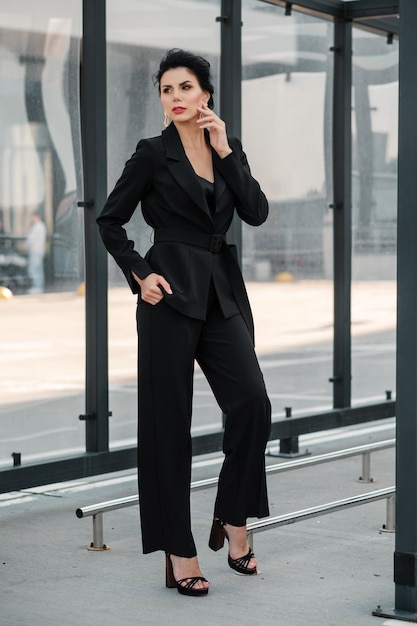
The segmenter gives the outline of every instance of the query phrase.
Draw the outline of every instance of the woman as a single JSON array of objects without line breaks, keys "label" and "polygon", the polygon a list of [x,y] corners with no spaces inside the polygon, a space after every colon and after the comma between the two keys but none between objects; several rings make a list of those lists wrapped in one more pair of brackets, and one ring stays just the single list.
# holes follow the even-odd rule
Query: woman
[{"label": "woman", "polygon": [[[191,450],[190,432],[194,360],[200,365],[226,418],[224,437],[225,460],[220,474],[209,546],[216,551],[229,539],[229,566],[240,574],[257,574],[257,562],[247,542],[246,518],[268,516],[264,453],[270,430],[270,404],[253,347],[253,322],[242,276],[232,246],[226,245],[225,238],[235,210],[246,223],[256,225],[263,223],[269,213],[267,201],[258,184],[252,177],[239,141],[226,135],[225,124],[213,111],[213,90],[209,63],[203,58],[179,49],[167,51],[156,75],[166,127],[161,136],[140,141],[97,220],[105,246],[122,269],[133,292],[139,294],[137,312],[139,343],[139,414],[138,447],[139,487],[143,553],[161,550],[166,552],[166,584],[186,595],[206,595],[210,584],[202,575],[191,530],[190,508]],[[154,229],[154,244],[143,258],[136,250],[122,226],[130,220],[139,202],[146,222]]]}]

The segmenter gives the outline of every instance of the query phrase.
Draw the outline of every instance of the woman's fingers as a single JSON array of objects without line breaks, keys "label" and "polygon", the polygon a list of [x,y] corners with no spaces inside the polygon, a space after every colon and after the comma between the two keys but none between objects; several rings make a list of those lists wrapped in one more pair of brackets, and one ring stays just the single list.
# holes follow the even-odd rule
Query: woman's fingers
[{"label": "woman's fingers", "polygon": [[159,281],[158,284],[163,288],[165,292],[171,295],[173,293],[169,284],[164,277],[160,276],[158,276]]},{"label": "woman's fingers", "polygon": [[213,111],[205,106],[201,107],[198,107],[198,110],[201,115],[201,117],[197,119],[197,124],[202,128],[206,128],[215,129],[219,132],[223,133],[226,137],[226,127],[224,121],[219,118]]},{"label": "woman's fingers", "polygon": [[204,103],[198,110],[201,116],[197,121],[197,123],[202,129],[207,128],[210,132],[210,142],[212,147],[214,148],[221,158],[232,152],[228,142],[225,123],[210,109]]},{"label": "woman's fingers", "polygon": [[168,294],[173,294],[170,285],[163,276],[153,273],[142,279],[140,279],[132,272],[135,279],[139,283],[141,290],[141,299],[146,302],[153,305],[157,304],[165,296],[161,288]]}]

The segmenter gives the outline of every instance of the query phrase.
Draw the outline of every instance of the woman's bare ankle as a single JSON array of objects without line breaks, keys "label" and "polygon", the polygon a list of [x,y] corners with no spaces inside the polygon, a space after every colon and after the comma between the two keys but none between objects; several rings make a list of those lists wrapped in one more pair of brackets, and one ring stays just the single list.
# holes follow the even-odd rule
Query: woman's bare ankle
[{"label": "woman's bare ankle", "polygon": [[[250,548],[247,537],[247,531],[246,526],[236,526],[226,523],[224,527],[228,537],[229,543],[229,554],[232,559],[237,559],[247,554]],[[257,566],[257,561],[254,557],[250,559],[249,567],[252,568]]]},{"label": "woman's bare ankle", "polygon": [[[172,563],[175,581],[197,577],[203,577],[198,561],[197,556],[191,557],[182,557],[171,554],[170,556]],[[195,589],[209,588],[211,584],[207,581],[197,581],[194,586]]]}]

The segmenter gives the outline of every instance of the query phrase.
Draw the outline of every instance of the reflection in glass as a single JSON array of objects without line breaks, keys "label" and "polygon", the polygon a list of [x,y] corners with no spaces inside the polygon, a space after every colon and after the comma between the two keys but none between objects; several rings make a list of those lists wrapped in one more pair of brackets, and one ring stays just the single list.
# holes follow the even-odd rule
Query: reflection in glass
[{"label": "reflection in glass", "polygon": [[[44,261],[48,291],[61,291],[64,287],[77,285],[82,279],[81,220],[76,204],[77,192],[81,183],[81,169],[78,128],[78,40],[74,38],[74,28],[79,28],[78,10],[68,2],[60,3],[56,17],[51,17],[47,9],[42,16],[42,2],[35,22],[30,17],[30,3],[21,2],[14,5],[15,13],[0,14],[2,61],[2,104],[0,118],[0,163],[2,175],[0,190],[0,212],[3,232],[0,236],[4,248],[14,254],[21,255],[21,272],[9,275],[2,265],[2,278],[14,292],[23,292],[30,286],[24,270],[23,244],[33,212],[38,211],[47,225],[48,235],[48,248]],[[23,29],[26,21],[28,30]]]},{"label": "reflection in glass", "polygon": [[[215,88],[215,109],[218,113],[219,97],[220,26],[216,19],[220,14],[220,1],[182,0],[178,2],[170,0],[153,0],[149,2],[124,3],[119,0],[107,0],[108,124],[108,189],[113,187],[128,157],[134,152],[136,145],[141,138],[159,135],[163,129],[163,114],[153,77],[166,50],[177,46],[203,55],[211,64]],[[137,419],[136,379],[137,373],[137,345],[135,319],[136,301],[118,267],[109,258],[109,361],[110,407],[112,414],[110,421],[110,439],[112,447],[136,443]],[[201,373],[197,370],[195,376],[193,431],[210,424],[219,429],[221,422],[221,413]],[[152,230],[145,224],[139,208],[127,226],[128,235],[135,241],[137,249],[144,255],[151,244]]]},{"label": "reflection in glass", "polygon": [[[398,129],[398,40],[388,44],[386,37],[354,29],[353,48],[353,126],[352,130],[353,156],[352,188],[353,210],[352,306],[353,366],[352,390],[354,401],[366,399],[382,401],[386,390],[394,391],[395,381],[396,272],[397,186]],[[377,358],[378,371],[372,366]]]},{"label": "reflection in glass", "polygon": [[[0,1],[0,79],[1,83],[0,136],[0,286],[8,287],[14,295],[10,301],[2,303],[2,324],[0,328],[1,359],[5,365],[0,383],[0,409],[2,425],[2,440],[0,446],[0,464],[10,464],[11,451],[21,451],[23,463],[30,458],[40,458],[83,447],[83,430],[78,420],[83,405],[84,381],[84,300],[75,293],[83,278],[82,219],[76,201],[81,195],[81,173],[79,111],[79,51],[82,1],[66,0],[54,3],[53,12],[49,2],[17,0],[11,4]],[[28,246],[26,238],[35,211],[47,230],[46,250],[40,270],[45,278],[45,293],[29,296],[33,287],[28,270]]]},{"label": "reflection in glass", "polygon": [[332,234],[331,213],[327,206],[332,202],[331,175],[331,144],[333,60],[330,48],[333,44],[333,25],[329,22],[294,12],[289,16],[284,15],[282,8],[250,0],[243,1],[243,74],[242,95],[243,143],[253,172],[267,195],[270,205],[270,215],[265,225],[257,229],[243,228],[243,267],[254,312],[256,327],[256,346],[265,372],[275,415],[284,416],[284,406],[292,406],[295,411],[321,407],[332,408],[332,390],[328,380],[332,370],[333,311],[332,296]]}]

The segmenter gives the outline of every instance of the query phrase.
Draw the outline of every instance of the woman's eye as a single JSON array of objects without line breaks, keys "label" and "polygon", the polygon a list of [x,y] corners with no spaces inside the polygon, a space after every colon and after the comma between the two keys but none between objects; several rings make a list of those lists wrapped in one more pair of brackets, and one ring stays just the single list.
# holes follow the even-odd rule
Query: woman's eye
[{"label": "woman's eye", "polygon": [[167,87],[162,89],[163,93],[168,93],[172,90],[171,89]]},{"label": "woman's eye", "polygon": [[189,90],[191,87],[191,85],[184,85],[183,88],[185,90]]}]

